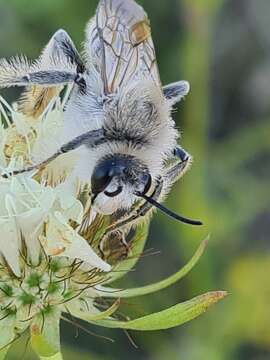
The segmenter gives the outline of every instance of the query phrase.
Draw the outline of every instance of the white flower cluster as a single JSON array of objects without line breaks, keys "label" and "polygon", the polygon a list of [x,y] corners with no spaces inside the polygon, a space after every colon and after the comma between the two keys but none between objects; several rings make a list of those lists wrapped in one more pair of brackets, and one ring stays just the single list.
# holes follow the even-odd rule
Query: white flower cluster
[{"label": "white flower cluster", "polygon": [[[16,276],[20,276],[20,253],[25,245],[29,259],[34,264],[38,263],[42,248],[48,256],[66,257],[70,259],[80,259],[90,266],[106,272],[112,268],[97,256],[85,239],[79,235],[75,228],[71,226],[71,220],[79,226],[82,222],[84,210],[82,204],[61,184],[54,187],[49,186],[43,181],[38,182],[31,177],[33,173],[14,177],[0,178],[0,224],[1,228],[0,245],[0,253],[3,260],[5,260]],[[61,127],[63,119],[63,105],[59,101],[54,108],[50,105],[45,114],[32,122],[22,114],[9,107],[12,118],[10,124],[9,117],[1,104],[2,115],[9,125],[1,128],[0,155],[1,170],[7,173],[12,169],[24,166],[25,162],[30,159],[35,158],[45,145],[55,147],[56,143],[56,137]]]}]

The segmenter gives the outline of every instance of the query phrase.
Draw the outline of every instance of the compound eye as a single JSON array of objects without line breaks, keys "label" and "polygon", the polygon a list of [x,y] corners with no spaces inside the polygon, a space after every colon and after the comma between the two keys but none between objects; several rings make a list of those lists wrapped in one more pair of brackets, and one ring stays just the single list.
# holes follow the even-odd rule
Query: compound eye
[{"label": "compound eye", "polygon": [[97,166],[94,171],[92,176],[91,181],[92,194],[96,195],[104,191],[111,181],[112,180],[111,169],[111,164],[107,163],[103,163],[103,164]]}]

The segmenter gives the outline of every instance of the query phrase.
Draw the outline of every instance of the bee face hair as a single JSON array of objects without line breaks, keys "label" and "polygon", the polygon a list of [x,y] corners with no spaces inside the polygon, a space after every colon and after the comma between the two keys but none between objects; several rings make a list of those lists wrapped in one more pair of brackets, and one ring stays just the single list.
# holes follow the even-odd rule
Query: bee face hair
[{"label": "bee face hair", "polygon": [[119,207],[119,202],[125,204],[128,198],[128,206],[122,206],[125,207],[129,207],[136,199],[135,194],[136,190],[145,194],[148,192],[151,186],[151,176],[147,167],[141,162],[133,156],[118,154],[114,154],[103,158],[100,160],[94,169],[91,179],[91,183],[92,205],[98,208],[99,212],[106,214],[110,214],[115,211],[114,206]]}]

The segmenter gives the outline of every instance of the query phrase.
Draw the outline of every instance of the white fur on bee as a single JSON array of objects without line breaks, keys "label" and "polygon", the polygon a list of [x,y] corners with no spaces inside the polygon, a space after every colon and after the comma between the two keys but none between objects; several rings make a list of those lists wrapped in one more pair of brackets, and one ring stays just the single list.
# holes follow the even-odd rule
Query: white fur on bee
[{"label": "white fur on bee", "polygon": [[[133,155],[144,163],[149,169],[151,174],[154,179],[161,174],[164,162],[172,153],[177,143],[177,139],[179,135],[170,114],[171,110],[170,103],[166,100],[161,92],[150,79],[142,79],[116,94],[111,99],[108,103],[102,104],[99,99],[102,99],[102,86],[93,80],[89,81],[89,96],[82,97],[80,93],[74,94],[66,109],[63,134],[61,138],[63,143],[68,141],[88,131],[98,129],[104,126],[110,132],[122,133],[123,131],[142,138],[143,143],[134,144],[121,141],[109,141],[104,144],[98,146],[98,149],[88,149],[83,146],[77,150],[79,161],[74,171],[79,178],[84,181],[89,180],[94,169],[99,160],[109,154],[120,154]],[[90,84],[96,84],[96,88],[91,88]],[[147,110],[145,105],[150,106]]]}]

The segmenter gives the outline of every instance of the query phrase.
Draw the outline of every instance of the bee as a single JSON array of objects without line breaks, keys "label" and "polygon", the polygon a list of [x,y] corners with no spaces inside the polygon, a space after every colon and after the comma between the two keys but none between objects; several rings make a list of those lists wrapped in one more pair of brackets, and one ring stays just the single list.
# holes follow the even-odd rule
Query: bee
[{"label": "bee", "polygon": [[179,133],[171,116],[173,106],[189,93],[189,83],[185,81],[176,82],[163,87],[160,79],[150,25],[146,12],[134,0],[100,0],[94,17],[87,25],[83,56],[79,53],[69,35],[63,30],[57,31],[43,51],[39,59],[32,63],[23,56],[0,61],[0,87],[20,86],[29,88],[26,96],[32,98],[27,112],[37,113],[39,108],[44,107],[56,89],[69,84],[74,85],[64,112],[65,119],[63,133],[59,142],[59,149],[47,159],[33,166],[11,173],[15,175],[41,168],[65,154],[72,152],[78,152],[77,161],[73,171],[78,178],[91,184],[92,207],[98,214],[109,215],[124,211],[126,215],[115,224],[112,230],[131,224],[146,216],[156,207],[172,218],[191,225],[202,225],[200,221],[192,220],[176,214],[161,204],[173,185],[185,172],[191,163],[191,156],[177,144]]}]

